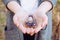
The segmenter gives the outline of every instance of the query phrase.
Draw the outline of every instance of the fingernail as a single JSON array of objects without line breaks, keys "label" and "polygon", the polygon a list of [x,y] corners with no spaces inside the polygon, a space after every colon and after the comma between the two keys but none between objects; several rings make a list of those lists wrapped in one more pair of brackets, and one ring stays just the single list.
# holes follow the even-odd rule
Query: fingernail
[{"label": "fingernail", "polygon": [[33,34],[29,34],[32,36],[33,36]]}]

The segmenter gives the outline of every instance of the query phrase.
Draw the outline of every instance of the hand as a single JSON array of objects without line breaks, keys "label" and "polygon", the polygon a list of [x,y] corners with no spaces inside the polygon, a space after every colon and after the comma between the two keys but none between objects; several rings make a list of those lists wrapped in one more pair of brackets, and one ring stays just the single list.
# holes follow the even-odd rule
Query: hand
[{"label": "hand", "polygon": [[13,21],[16,26],[24,33],[26,33],[26,29],[23,24],[24,21],[27,15],[27,12],[26,12],[22,10],[19,12],[15,13],[14,18],[13,16]]},{"label": "hand", "polygon": [[23,23],[25,22],[25,20],[27,17],[29,13],[24,11],[25,10],[21,10],[20,12],[15,13],[14,17],[13,18],[14,24],[25,34],[26,33],[32,35],[33,35],[34,30],[32,29],[34,28],[26,28]]},{"label": "hand", "polygon": [[37,27],[35,29],[31,28],[29,29],[28,27],[29,30],[27,31],[31,33],[28,34],[32,35],[36,33],[37,33],[46,26],[48,22],[48,18],[46,14],[44,13],[40,13],[37,12],[33,13],[33,14],[37,22]]},{"label": "hand", "polygon": [[35,15],[37,19],[38,22],[37,26],[38,25],[36,29],[35,27],[35,33],[37,33],[42,29],[48,24],[48,18],[46,14],[47,13],[41,13],[43,12],[39,13],[36,13]]},{"label": "hand", "polygon": [[37,25],[38,25],[35,29],[31,28],[28,28],[27,33],[31,35],[31,36],[35,34],[36,33],[37,33],[46,26],[48,22],[48,18],[46,14],[44,13],[40,13],[36,12],[33,14],[37,21]]}]

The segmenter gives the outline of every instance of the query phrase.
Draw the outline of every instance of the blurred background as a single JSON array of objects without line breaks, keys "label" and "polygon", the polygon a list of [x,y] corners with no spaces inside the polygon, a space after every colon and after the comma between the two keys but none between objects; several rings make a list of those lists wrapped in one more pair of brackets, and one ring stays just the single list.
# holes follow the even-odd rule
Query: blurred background
[{"label": "blurred background", "polygon": [[[60,0],[57,0],[56,4],[55,4],[53,9],[52,12],[53,12],[52,17],[52,23],[53,29],[52,27],[53,31],[52,29],[52,35],[51,40],[60,40]],[[2,4],[2,0],[0,0],[0,40],[4,40],[4,27],[6,24],[6,9],[3,3]],[[55,2],[55,1],[56,0],[52,1]]]}]

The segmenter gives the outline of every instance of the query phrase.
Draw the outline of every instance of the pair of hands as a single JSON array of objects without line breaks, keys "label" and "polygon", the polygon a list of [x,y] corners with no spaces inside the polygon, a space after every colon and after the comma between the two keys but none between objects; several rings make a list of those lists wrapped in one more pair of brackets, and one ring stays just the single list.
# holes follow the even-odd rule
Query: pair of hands
[{"label": "pair of hands", "polygon": [[[33,12],[33,15],[35,15],[37,19],[38,23],[39,22],[37,27],[35,29],[31,28],[26,28],[23,24],[23,23],[27,17],[30,13],[23,10],[22,10],[19,12],[15,13],[14,17],[13,18],[14,24],[25,34],[26,33],[32,35],[39,32],[40,30],[46,26],[48,22],[48,18],[46,14],[41,12],[41,13],[37,11]],[[40,19],[41,19],[41,20],[40,21]]]}]

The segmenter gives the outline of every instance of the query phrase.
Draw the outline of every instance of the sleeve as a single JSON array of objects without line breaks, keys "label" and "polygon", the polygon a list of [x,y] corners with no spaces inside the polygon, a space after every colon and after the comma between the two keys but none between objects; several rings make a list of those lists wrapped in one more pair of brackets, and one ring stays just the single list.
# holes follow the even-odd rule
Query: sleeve
[{"label": "sleeve", "polygon": [[2,0],[5,5],[6,5],[10,2],[12,1],[16,1],[17,3],[17,0]]},{"label": "sleeve", "polygon": [[56,4],[57,0],[51,0],[51,1],[53,4],[53,6]]},{"label": "sleeve", "polygon": [[2,1],[5,5],[8,10],[9,10],[7,6],[8,3],[12,1],[16,1],[17,3],[17,0],[2,0]]},{"label": "sleeve", "polygon": [[42,2],[47,1],[51,3],[51,5],[52,3],[53,5],[52,0],[42,0]]}]

